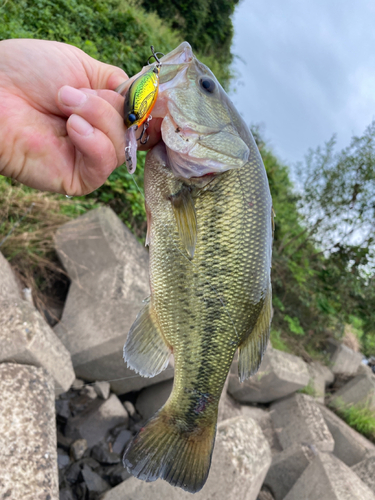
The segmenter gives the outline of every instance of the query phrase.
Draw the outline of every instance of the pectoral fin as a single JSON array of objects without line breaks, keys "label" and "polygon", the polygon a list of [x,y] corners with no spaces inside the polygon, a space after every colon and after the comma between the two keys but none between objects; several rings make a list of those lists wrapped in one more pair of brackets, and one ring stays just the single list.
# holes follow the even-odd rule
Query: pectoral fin
[{"label": "pectoral fin", "polygon": [[170,198],[178,229],[181,240],[191,258],[193,258],[197,239],[197,226],[196,213],[193,199],[191,194],[190,187],[184,186],[177,194],[171,196]]},{"label": "pectoral fin", "polygon": [[272,291],[270,286],[266,295],[262,310],[254,327],[250,334],[243,344],[239,345],[239,358],[238,369],[240,381],[242,382],[258,371],[261,362],[269,340],[270,328],[272,317]]},{"label": "pectoral fin", "polygon": [[123,356],[128,366],[144,377],[152,377],[158,374],[167,367],[171,352],[171,348],[167,344],[163,336],[153,307],[149,297],[146,303],[138,315],[129,332],[123,351]]}]

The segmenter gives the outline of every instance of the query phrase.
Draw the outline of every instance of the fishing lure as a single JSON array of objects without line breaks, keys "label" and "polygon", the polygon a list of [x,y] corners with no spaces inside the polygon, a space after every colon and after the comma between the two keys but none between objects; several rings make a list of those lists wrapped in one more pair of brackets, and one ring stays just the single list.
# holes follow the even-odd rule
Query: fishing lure
[{"label": "fishing lure", "polygon": [[139,140],[142,145],[146,144],[148,140],[147,129],[152,118],[151,112],[155,104],[159,88],[159,77],[161,65],[158,55],[165,55],[160,53],[155,53],[153,45],[151,47],[152,54],[148,60],[148,64],[150,64],[150,59],[154,57],[156,64],[151,66],[150,69],[145,72],[133,81],[126,95],[124,105],[124,122],[127,128],[125,135],[125,162],[129,173],[134,173],[136,166],[136,161],[137,141],[135,133],[142,124],[143,128]]}]

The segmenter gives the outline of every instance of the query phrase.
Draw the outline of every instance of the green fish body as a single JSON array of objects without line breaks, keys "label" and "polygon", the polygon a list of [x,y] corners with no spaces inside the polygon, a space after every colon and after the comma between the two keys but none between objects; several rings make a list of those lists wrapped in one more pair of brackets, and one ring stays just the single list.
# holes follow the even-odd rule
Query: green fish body
[{"label": "green fish body", "polygon": [[[162,141],[148,153],[145,168],[145,191],[148,226],[147,240],[150,247],[150,274],[151,294],[129,333],[124,352],[126,363],[144,376],[153,376],[166,368],[171,352],[174,356],[175,372],[173,390],[167,402],[138,433],[125,452],[124,463],[135,477],[148,481],[161,478],[190,492],[199,491],[207,480],[215,438],[219,399],[235,353],[239,348],[239,377],[244,380],[257,371],[267,344],[272,313],[270,276],[272,233],[272,204],[265,170],[253,138],[215,78],[215,89],[230,121],[219,130],[214,123],[207,137],[218,146],[217,157],[210,160],[217,170],[201,176],[181,177],[181,171],[188,174],[191,158],[180,160],[176,176],[175,154],[170,152],[171,141],[166,130]],[[192,57],[183,81],[185,86],[195,82],[198,98],[195,121],[199,122],[202,70],[210,83],[213,77],[210,71]],[[174,133],[195,140],[192,119],[184,129],[188,117],[176,121],[175,107],[168,118],[173,120]],[[167,89],[166,103],[183,108],[180,98],[175,99],[171,94],[176,88]],[[224,147],[219,140],[212,134],[234,136]],[[199,131],[194,146],[204,143],[203,131]],[[226,162],[243,164],[222,171]],[[243,151],[228,151],[225,159],[223,151],[232,145]],[[211,106],[216,106],[215,124],[219,113],[217,101],[212,100]],[[210,119],[202,127],[210,128]],[[194,102],[190,95],[190,112]],[[245,146],[249,154],[244,155]]]}]

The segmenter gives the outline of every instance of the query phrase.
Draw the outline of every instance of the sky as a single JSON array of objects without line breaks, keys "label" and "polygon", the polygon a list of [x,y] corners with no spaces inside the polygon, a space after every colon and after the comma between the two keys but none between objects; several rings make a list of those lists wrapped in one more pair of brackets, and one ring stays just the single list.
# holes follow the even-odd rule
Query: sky
[{"label": "sky", "polygon": [[375,117],[375,0],[367,0],[243,0],[237,7],[233,16],[234,34],[232,50],[235,57],[232,69],[235,75],[230,94],[234,103],[248,124],[256,123],[264,125],[264,137],[280,159],[292,167],[297,161],[302,161],[309,148],[324,144],[336,133],[338,149],[347,146],[353,135],[360,135]]}]

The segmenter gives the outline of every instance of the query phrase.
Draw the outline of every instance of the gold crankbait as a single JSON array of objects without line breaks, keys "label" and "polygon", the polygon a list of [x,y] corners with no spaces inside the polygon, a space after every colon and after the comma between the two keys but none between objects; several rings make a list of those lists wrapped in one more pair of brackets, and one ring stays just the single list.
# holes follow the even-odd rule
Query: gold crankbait
[{"label": "gold crankbait", "polygon": [[137,141],[135,133],[140,126],[143,125],[143,130],[138,140],[142,144],[146,144],[148,140],[148,136],[146,132],[150,121],[152,119],[151,112],[156,102],[159,88],[159,76],[161,67],[161,63],[158,57],[162,53],[155,53],[153,45],[151,48],[152,54],[148,60],[148,64],[151,58],[155,58],[156,64],[133,81],[126,95],[124,105],[124,122],[127,128],[125,135],[125,162],[130,174],[134,173],[136,166],[136,161]]}]

